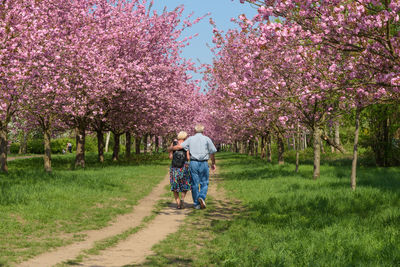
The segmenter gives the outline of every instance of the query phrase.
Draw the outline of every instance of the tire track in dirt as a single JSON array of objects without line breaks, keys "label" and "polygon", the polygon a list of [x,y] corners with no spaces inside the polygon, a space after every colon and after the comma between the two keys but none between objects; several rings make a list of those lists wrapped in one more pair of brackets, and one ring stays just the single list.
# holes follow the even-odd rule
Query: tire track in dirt
[{"label": "tire track in dirt", "polygon": [[[105,266],[107,267],[122,266],[141,263],[145,261],[146,257],[153,254],[152,247],[156,244],[163,240],[170,234],[175,233],[183,222],[188,213],[192,210],[192,202],[186,202],[187,208],[182,210],[176,209],[176,204],[171,204],[160,212],[155,219],[150,222],[147,227],[132,235],[125,240],[120,242],[115,246],[101,252],[100,255],[96,255],[89,258],[79,265],[84,267],[93,266]],[[191,196],[187,196],[188,199],[192,197]]]},{"label": "tire track in dirt", "polygon": [[92,230],[79,233],[77,234],[83,234],[87,236],[84,241],[77,242],[70,245],[58,248],[52,251],[41,254],[27,261],[21,263],[16,266],[25,267],[49,267],[75,258],[84,250],[90,249],[94,246],[95,242],[120,234],[129,229],[139,226],[145,217],[151,215],[153,208],[165,193],[165,187],[169,182],[169,174],[167,174],[163,180],[156,186],[148,196],[140,200],[131,213],[119,216],[110,226],[97,230]]}]

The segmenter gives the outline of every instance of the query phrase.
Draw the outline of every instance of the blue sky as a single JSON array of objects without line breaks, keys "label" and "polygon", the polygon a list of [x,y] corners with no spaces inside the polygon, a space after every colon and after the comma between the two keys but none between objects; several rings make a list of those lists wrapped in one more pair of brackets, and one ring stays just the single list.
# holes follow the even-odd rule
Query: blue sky
[{"label": "blue sky", "polygon": [[[197,59],[202,63],[212,63],[212,54],[207,45],[208,44],[212,46],[212,27],[209,22],[210,17],[216,22],[217,28],[225,31],[237,26],[229,20],[232,18],[236,18],[241,14],[246,14],[247,18],[251,18],[257,13],[257,9],[249,5],[248,3],[242,4],[237,0],[232,1],[230,0],[154,0],[154,4],[153,8],[162,11],[165,6],[169,12],[179,5],[184,5],[185,7],[184,17],[192,12],[195,12],[193,18],[199,17],[210,12],[211,15],[185,31],[184,36],[189,36],[197,33],[200,35],[191,40],[191,45],[185,48],[183,52],[184,57],[193,59],[193,61],[197,63]],[[196,79],[201,78],[197,75],[194,75]]]}]

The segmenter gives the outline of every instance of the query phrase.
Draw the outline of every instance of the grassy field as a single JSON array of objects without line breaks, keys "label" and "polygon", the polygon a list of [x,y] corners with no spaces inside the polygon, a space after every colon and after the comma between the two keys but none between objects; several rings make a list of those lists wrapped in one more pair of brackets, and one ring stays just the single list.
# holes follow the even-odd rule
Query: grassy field
[{"label": "grassy field", "polygon": [[64,245],[83,238],[80,232],[85,230],[96,229],[106,226],[116,215],[129,212],[138,201],[150,192],[155,185],[160,182],[167,172],[168,162],[165,155],[136,157],[130,162],[113,163],[109,161],[104,164],[96,163],[96,155],[90,153],[87,157],[87,169],[73,169],[74,161],[73,155],[61,155],[53,157],[54,173],[48,174],[43,171],[43,158],[22,159],[9,162],[10,174],[0,174],[0,266],[14,263],[45,251],[51,248]]},{"label": "grassy field", "polygon": [[[218,159],[220,174],[231,204],[219,212],[241,211],[231,220],[227,220],[215,213],[213,200],[208,200],[209,206],[207,210],[193,213],[179,232],[173,235],[155,247],[156,255],[150,258],[146,265],[199,266],[388,266],[400,266],[400,168],[380,168],[361,166],[358,172],[358,188],[354,193],[350,188],[350,162],[348,158],[341,158],[327,154],[321,169],[321,178],[316,181],[312,180],[312,163],[305,156],[299,173],[294,173],[294,165],[290,163],[280,166],[247,156],[220,152]],[[235,198],[241,201],[240,207],[235,203]],[[288,162],[294,161],[290,157]]]}]

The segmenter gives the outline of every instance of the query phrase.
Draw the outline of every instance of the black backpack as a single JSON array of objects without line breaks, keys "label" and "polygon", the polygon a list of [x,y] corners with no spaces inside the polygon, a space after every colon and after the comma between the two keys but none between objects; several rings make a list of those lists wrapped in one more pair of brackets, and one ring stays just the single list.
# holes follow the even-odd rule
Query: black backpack
[{"label": "black backpack", "polygon": [[[172,167],[178,168],[182,168],[184,166],[186,159],[186,151],[182,149],[183,150],[174,151],[173,154],[172,163]],[[178,142],[174,140],[173,145],[177,145],[178,143]]]},{"label": "black backpack", "polygon": [[182,168],[184,166],[186,159],[186,151],[182,150],[177,150],[179,151],[174,151],[173,156],[172,163],[172,167],[178,168]]}]

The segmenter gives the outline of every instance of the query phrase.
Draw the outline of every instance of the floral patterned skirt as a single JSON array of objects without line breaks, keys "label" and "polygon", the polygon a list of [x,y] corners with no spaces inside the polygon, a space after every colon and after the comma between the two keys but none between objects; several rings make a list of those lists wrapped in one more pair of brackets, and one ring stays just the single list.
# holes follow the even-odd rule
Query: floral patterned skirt
[{"label": "floral patterned skirt", "polygon": [[191,177],[189,169],[189,162],[185,162],[185,165],[181,168],[170,167],[170,179],[171,191],[178,192],[188,191],[191,190],[191,186],[190,181],[191,183]]}]

